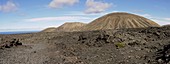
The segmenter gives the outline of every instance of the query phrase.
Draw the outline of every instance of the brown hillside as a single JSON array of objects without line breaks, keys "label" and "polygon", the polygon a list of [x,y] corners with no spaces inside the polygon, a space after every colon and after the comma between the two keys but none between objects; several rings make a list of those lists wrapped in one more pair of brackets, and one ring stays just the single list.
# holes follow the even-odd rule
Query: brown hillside
[{"label": "brown hillside", "polygon": [[98,30],[111,29],[115,29],[130,28],[137,28],[152,27],[157,27],[161,26],[159,25],[153,21],[137,15],[126,13],[110,13],[112,14],[108,14],[97,19],[88,24],[81,29],[82,31],[93,30]]},{"label": "brown hillside", "polygon": [[53,31],[58,32],[67,32],[78,31],[79,29],[80,28],[85,25],[86,25],[86,24],[78,22],[69,22],[71,23],[68,22],[66,23],[65,23],[57,28],[57,29]]},{"label": "brown hillside", "polygon": [[52,27],[45,29],[41,32],[54,32],[55,29],[56,31],[56,28],[55,27]]}]

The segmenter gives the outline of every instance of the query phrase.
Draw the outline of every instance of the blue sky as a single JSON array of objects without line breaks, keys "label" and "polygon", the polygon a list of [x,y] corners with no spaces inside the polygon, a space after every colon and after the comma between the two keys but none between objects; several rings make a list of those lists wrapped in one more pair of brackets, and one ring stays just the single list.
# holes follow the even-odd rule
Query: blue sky
[{"label": "blue sky", "polygon": [[169,15],[170,7],[169,9],[170,4],[170,0],[0,0],[0,32],[7,31],[23,31],[40,30],[44,29],[48,27],[56,27],[66,22],[79,22],[88,23],[97,18],[106,14],[114,12],[126,12],[135,14],[143,16],[152,20],[162,25],[170,24],[170,13]]}]

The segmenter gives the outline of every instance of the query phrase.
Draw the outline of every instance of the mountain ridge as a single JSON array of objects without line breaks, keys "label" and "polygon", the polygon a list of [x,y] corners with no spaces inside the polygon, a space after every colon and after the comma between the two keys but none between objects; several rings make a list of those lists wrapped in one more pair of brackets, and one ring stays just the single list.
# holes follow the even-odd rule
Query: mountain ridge
[{"label": "mountain ridge", "polygon": [[160,25],[153,21],[144,17],[137,15],[129,13],[122,12],[118,12],[116,13],[110,13],[98,18],[87,24],[79,22],[67,22],[60,26],[56,28],[53,28],[52,30],[52,28],[47,31],[44,30],[43,32],[66,32],[81,31],[87,31],[98,30],[113,29],[113,30],[116,29],[132,28],[139,28],[154,27],[160,27]]}]

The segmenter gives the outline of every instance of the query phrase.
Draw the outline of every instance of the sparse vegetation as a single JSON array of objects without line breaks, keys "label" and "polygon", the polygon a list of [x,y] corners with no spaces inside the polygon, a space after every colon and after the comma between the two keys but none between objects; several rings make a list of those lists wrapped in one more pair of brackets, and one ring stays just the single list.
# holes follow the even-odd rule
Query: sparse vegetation
[{"label": "sparse vegetation", "polygon": [[118,48],[124,48],[125,46],[125,44],[121,42],[119,43],[115,43],[115,46]]}]

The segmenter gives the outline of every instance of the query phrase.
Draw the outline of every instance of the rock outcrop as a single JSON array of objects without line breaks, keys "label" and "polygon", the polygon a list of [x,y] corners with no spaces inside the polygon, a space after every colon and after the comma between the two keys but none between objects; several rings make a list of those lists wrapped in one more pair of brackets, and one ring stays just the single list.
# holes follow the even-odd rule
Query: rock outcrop
[{"label": "rock outcrop", "polygon": [[12,40],[8,40],[3,43],[3,45],[1,42],[0,47],[1,49],[14,47],[17,46],[22,45],[22,43],[18,40],[20,39],[10,39]]}]

